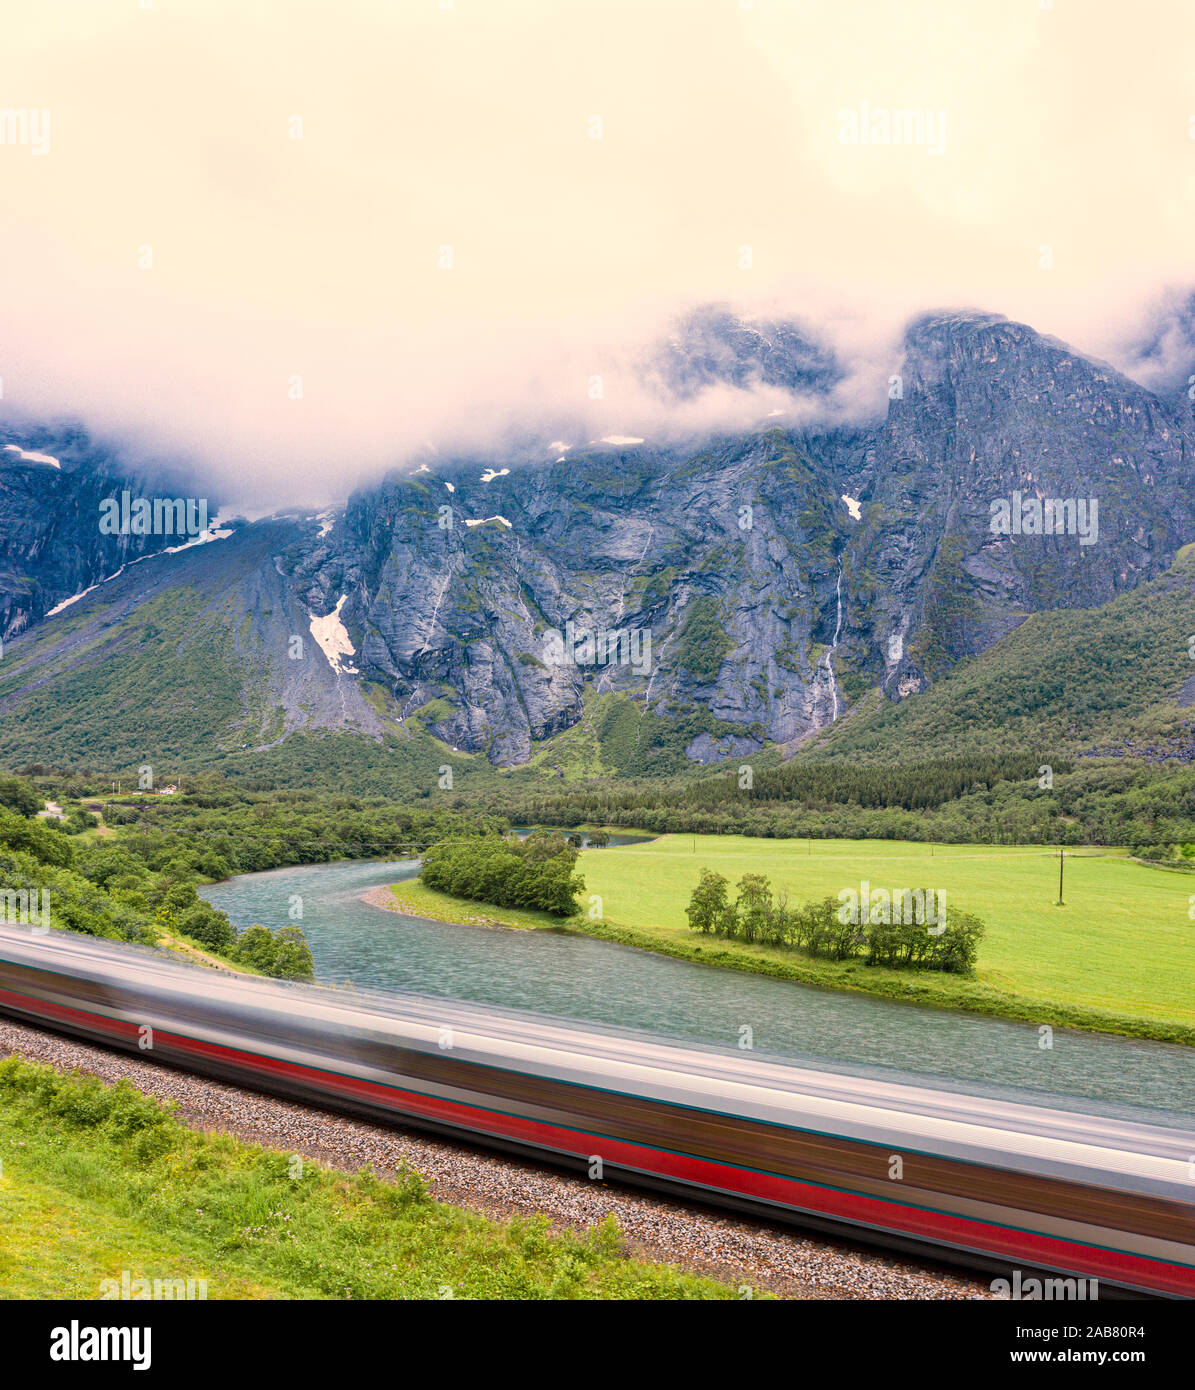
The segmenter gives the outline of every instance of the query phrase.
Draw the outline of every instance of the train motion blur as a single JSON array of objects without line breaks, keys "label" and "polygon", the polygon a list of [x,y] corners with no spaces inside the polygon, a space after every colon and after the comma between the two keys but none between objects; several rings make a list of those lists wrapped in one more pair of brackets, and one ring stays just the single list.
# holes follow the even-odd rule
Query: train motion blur
[{"label": "train motion blur", "polygon": [[1195,1297],[1195,1132],[789,1065],[773,1060],[442,1000],[352,992],[227,975],[93,938],[0,925],[0,1013],[245,1086],[497,1147],[603,1177],[662,1188],[764,1217],[981,1268],[1036,1270],[1154,1296]]}]

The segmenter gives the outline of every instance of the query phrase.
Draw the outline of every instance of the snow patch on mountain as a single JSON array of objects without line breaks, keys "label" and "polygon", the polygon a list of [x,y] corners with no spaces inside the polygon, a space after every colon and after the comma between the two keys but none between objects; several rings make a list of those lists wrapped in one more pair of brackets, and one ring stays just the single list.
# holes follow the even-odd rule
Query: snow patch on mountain
[{"label": "snow patch on mountain", "polygon": [[[192,547],[213,542],[218,540],[225,539],[233,534],[232,528],[219,526],[219,518],[218,513],[206,529],[193,539],[177,546],[168,547],[162,552],[155,553],[174,554]],[[140,563],[142,559],[152,558],[152,556],[145,556],[129,563]]]},{"label": "snow patch on mountain", "polygon": [[4,452],[15,453],[21,461],[41,464],[60,469],[61,465],[59,460],[51,456],[34,451],[27,451],[15,444],[8,444],[4,446]]},{"label": "snow patch on mountain", "polygon": [[355,649],[339,615],[348,596],[342,594],[334,609],[324,617],[310,616],[310,631],[327,658],[333,670],[338,674],[359,674],[358,670],[348,659],[355,657]]},{"label": "snow patch on mountain", "polygon": [[103,584],[116,577],[122,572],[125,566],[121,566],[113,575],[99,581],[95,584],[64,600],[47,611],[46,618],[53,616],[72,605]]}]

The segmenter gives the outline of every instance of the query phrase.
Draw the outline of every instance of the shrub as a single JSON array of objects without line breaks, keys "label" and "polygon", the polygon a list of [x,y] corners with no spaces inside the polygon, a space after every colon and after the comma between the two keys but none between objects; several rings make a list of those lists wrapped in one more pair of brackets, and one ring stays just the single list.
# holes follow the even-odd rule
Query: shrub
[{"label": "shrub", "polygon": [[275,978],[292,979],[310,979],[314,977],[313,959],[304,934],[299,927],[286,927],[274,932],[264,926],[254,925],[242,931],[228,954],[230,959],[247,965]]},{"label": "shrub", "polygon": [[21,816],[28,818],[35,816],[42,808],[42,798],[31,784],[15,776],[0,775],[0,806]]},{"label": "shrub", "polygon": [[236,940],[236,933],[226,915],[205,902],[199,902],[180,913],[177,919],[178,929],[188,937],[217,951],[228,951]]},{"label": "shrub", "polygon": [[584,887],[584,880],[573,872],[578,852],[562,835],[538,833],[522,841],[491,836],[441,842],[430,847],[425,853],[421,876],[428,887],[453,895],[506,907],[540,910],[565,918],[577,912],[577,898]]}]

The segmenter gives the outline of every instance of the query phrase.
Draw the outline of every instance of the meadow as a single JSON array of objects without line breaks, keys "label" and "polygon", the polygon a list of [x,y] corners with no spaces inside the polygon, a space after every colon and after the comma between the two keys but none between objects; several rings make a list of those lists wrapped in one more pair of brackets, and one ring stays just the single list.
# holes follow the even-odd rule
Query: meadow
[{"label": "meadow", "polygon": [[[581,915],[568,921],[568,929],[705,963],[778,976],[821,987],[864,992],[918,1003],[1045,1023],[1195,1044],[1195,923],[1187,916],[1195,875],[1148,867],[1113,849],[1066,851],[1064,905],[1058,908],[1058,852],[1045,847],[942,845],[880,840],[787,840],[675,834],[644,843],[582,852],[578,867],[586,882]],[[744,873],[762,873],[794,903],[831,896],[868,880],[873,889],[932,888],[946,893],[947,908],[975,913],[987,926],[973,977],[870,968],[860,963],[813,960],[796,952],[703,936],[689,929],[684,909],[704,867],[723,873],[733,886]],[[476,903],[459,904],[410,882],[395,886],[407,909],[451,921],[480,916],[524,927],[560,926]],[[600,898],[600,918],[590,918],[591,896]]]},{"label": "meadow", "polygon": [[164,1107],[123,1081],[114,1087],[14,1057],[0,1062],[0,1299],[108,1298],[127,1271],[130,1280],[190,1281],[207,1299],[735,1299],[736,1289],[680,1270],[627,1258],[613,1218],[580,1233],[552,1232],[544,1216],[500,1223],[433,1199],[418,1174],[409,1170],[388,1181],[365,1170],[350,1174],[215,1133],[201,1133],[185,1127]]}]

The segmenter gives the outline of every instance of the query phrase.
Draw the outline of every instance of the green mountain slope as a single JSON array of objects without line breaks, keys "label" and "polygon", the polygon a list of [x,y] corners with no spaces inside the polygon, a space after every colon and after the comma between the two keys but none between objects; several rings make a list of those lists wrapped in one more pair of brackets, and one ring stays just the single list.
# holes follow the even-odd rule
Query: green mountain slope
[{"label": "green mountain slope", "polygon": [[853,714],[804,751],[804,758],[910,762],[981,752],[1105,753],[1158,760],[1168,757],[1191,758],[1195,752],[1195,724],[1188,709],[1195,689],[1195,662],[1189,654],[1190,635],[1195,633],[1195,546],[1187,546],[1165,574],[1097,608],[1035,613],[983,655],[962,663],[927,690],[896,705],[874,691]]}]

